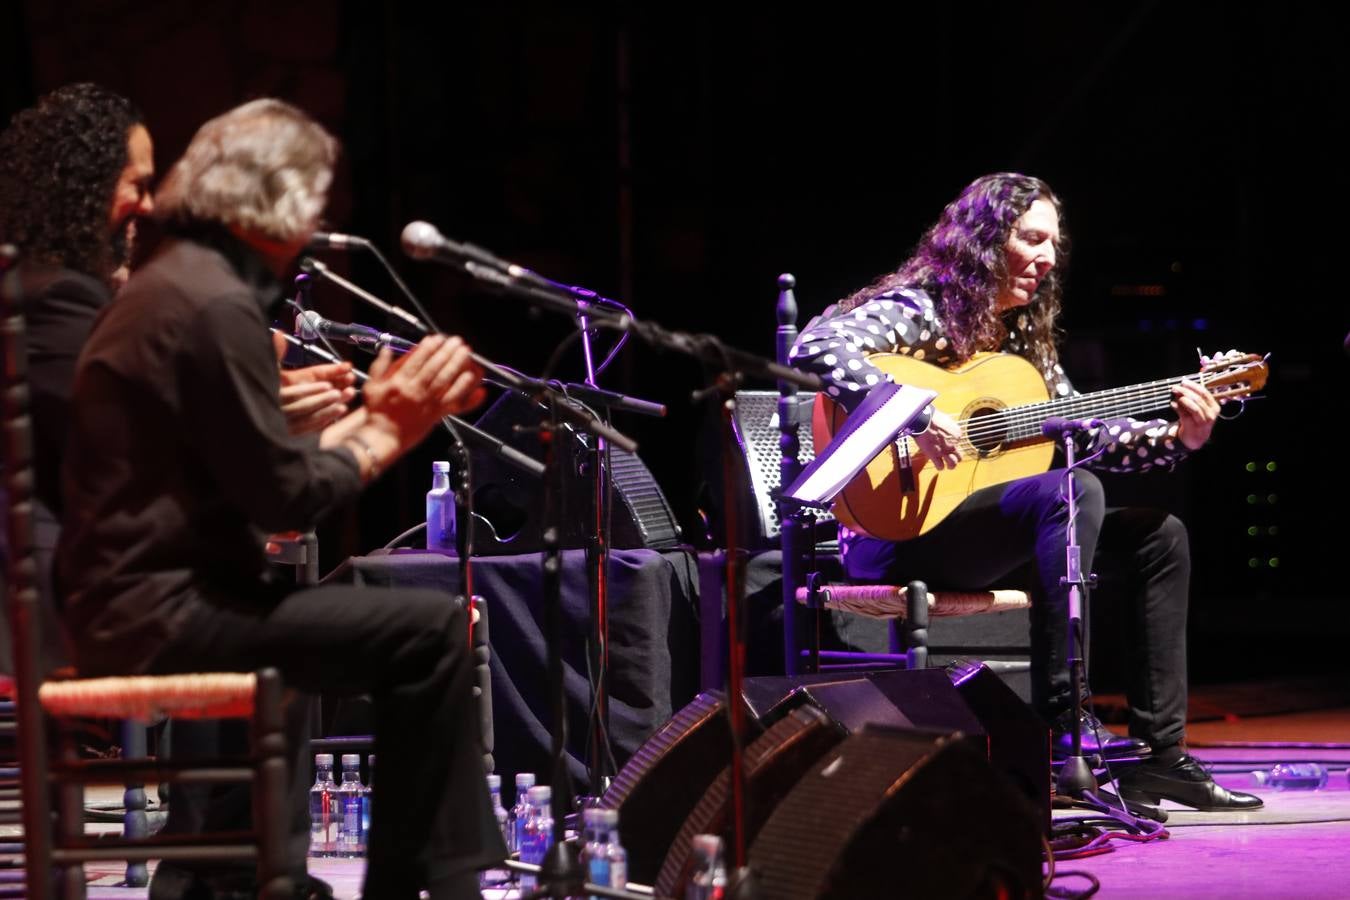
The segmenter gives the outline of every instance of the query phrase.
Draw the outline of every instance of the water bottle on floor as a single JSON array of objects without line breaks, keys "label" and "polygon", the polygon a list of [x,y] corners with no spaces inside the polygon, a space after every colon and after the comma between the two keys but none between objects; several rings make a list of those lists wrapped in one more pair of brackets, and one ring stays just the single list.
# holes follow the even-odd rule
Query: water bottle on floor
[{"label": "water bottle on floor", "polygon": [[510,827],[508,833],[508,850],[514,853],[520,851],[520,838],[529,809],[527,793],[529,789],[536,785],[536,776],[532,773],[518,773],[515,778],[516,790],[516,801],[509,813]]},{"label": "water bottle on floor", "polygon": [[[507,841],[509,830],[508,813],[502,804],[501,795],[501,776],[496,774],[488,774],[487,780],[493,811],[497,826],[503,837],[503,841]],[[511,876],[511,872],[504,868],[485,869],[480,875],[480,884],[484,887],[497,887],[509,883]]]},{"label": "water bottle on floor", "polygon": [[365,837],[362,827],[362,798],[364,790],[359,777],[360,758],[358,754],[345,754],[341,756],[342,772],[342,781],[337,790],[337,804],[341,815],[338,823],[336,857],[355,858],[365,855]]},{"label": "water bottle on floor", "polygon": [[316,857],[329,857],[334,855],[337,832],[337,821],[334,815],[334,801],[337,788],[332,775],[333,755],[324,753],[315,756],[316,780],[310,791],[311,842],[310,855]]},{"label": "water bottle on floor", "polygon": [[368,836],[370,832],[371,804],[376,757],[372,753],[368,758],[368,782],[362,791],[361,802],[361,833],[363,837],[363,843],[368,842]]},{"label": "water bottle on floor", "polygon": [[[618,811],[613,809],[589,808],[583,811],[586,840],[582,850],[582,861],[587,882],[601,886],[622,889],[627,885],[627,860],[626,851],[619,842],[618,827]],[[599,900],[593,896],[590,900]]]},{"label": "water bottle on floor", "polygon": [[450,464],[446,461],[435,461],[433,465],[433,486],[426,496],[426,549],[452,552],[456,549],[455,538],[455,514],[454,495],[450,483]]},{"label": "water bottle on floor", "polygon": [[1280,791],[1291,790],[1317,790],[1322,788],[1328,783],[1328,769],[1319,763],[1278,763],[1267,771],[1259,771],[1254,773],[1257,783]]},{"label": "water bottle on floor", "polygon": [[[520,861],[541,866],[552,840],[553,821],[551,811],[551,788],[547,786],[534,786],[529,789],[527,797],[529,808],[520,837]],[[520,883],[522,892],[533,890],[538,884],[537,876],[533,874],[521,874]]]},{"label": "water bottle on floor", "polygon": [[694,872],[685,893],[685,900],[722,900],[725,895],[727,878],[723,856],[723,843],[719,835],[699,834],[693,838]]}]

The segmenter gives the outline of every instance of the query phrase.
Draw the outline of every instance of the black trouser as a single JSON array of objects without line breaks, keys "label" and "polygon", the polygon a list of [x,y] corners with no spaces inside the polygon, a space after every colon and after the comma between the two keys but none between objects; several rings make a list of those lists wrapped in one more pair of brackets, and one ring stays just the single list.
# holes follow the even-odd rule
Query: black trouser
[{"label": "black trouser", "polygon": [[[277,597],[277,588],[259,585],[259,593],[276,597],[270,609],[254,595],[248,604],[215,597],[190,600],[178,637],[153,660],[154,673],[218,670],[246,671],[274,665],[288,687],[312,694],[371,694],[378,764],[372,797],[372,818],[364,897],[413,898],[421,886],[437,894],[437,886],[506,856],[486,789],[465,612],[446,594],[437,591],[323,587]],[[292,738],[303,739],[309,717],[299,708],[287,715]],[[294,774],[296,803],[304,805],[310,767],[303,763]],[[297,836],[290,847],[303,867],[304,844]],[[177,811],[171,801],[170,822]],[[292,755],[303,761],[304,751]]]},{"label": "black trouser", "polygon": [[[1066,646],[1068,589],[1059,582],[1064,575],[1068,506],[1062,494],[1065,472],[1054,471],[975,492],[930,533],[902,544],[853,535],[844,542],[844,566],[851,581],[900,583],[917,578],[948,589],[975,590],[994,586],[1028,568],[1031,573],[1031,640],[1033,705],[1050,721],[1071,706],[1072,692]],[[1095,571],[1101,576],[1100,599],[1122,595],[1130,605],[1123,639],[1128,647],[1130,731],[1159,750],[1183,739],[1186,708],[1186,625],[1190,562],[1186,530],[1179,520],[1159,510],[1106,508],[1099,479],[1079,469],[1077,532],[1084,574]]]}]

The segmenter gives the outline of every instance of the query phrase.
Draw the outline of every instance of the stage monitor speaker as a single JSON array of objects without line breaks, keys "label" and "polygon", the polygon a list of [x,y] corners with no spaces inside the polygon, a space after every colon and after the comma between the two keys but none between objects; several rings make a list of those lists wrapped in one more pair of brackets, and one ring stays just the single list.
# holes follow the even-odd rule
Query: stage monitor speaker
[{"label": "stage monitor speaker", "polygon": [[929,734],[867,725],[826,753],[777,806],[749,849],[749,862],[758,882],[758,895],[783,900],[893,898],[1022,898],[1043,896],[1041,864],[1042,838],[1036,815],[1025,799],[965,743]]},{"label": "stage monitor speaker", "polygon": [[[475,538],[479,552],[488,555],[515,555],[542,551],[542,511],[543,482],[471,444],[474,512],[481,526]],[[610,546],[615,549],[675,549],[680,543],[680,531],[672,510],[650,471],[638,457],[611,446],[609,471],[613,487]],[[565,425],[555,447],[562,469],[564,520],[561,543],[564,549],[585,548],[590,526],[591,484],[583,474],[588,463],[588,437],[581,436]],[[545,414],[543,407],[520,394],[508,390],[476,422],[478,427],[525,454],[543,462],[543,452],[536,431]]]},{"label": "stage monitor speaker", "polygon": [[1049,834],[1051,801],[1049,728],[997,675],[979,662],[965,662],[942,669],[888,670],[849,674],[824,674],[746,679],[743,691],[748,706],[766,727],[802,703],[814,704],[851,732],[869,724],[941,732],[961,732],[972,747],[985,755],[994,769],[1009,779],[1039,813],[1042,833]]},{"label": "stage monitor speaker", "polygon": [[[718,774],[729,762],[731,747],[730,725],[722,693],[705,691],[678,712],[636,751],[615,778],[602,800],[602,806],[619,810],[620,825],[628,855],[628,878],[635,882],[652,885],[681,827]],[[764,730],[755,719],[747,714],[752,740]]]},{"label": "stage monitor speaker", "polygon": [[[744,763],[745,828],[747,843],[753,840],[768,817],[804,774],[827,752],[845,738],[845,731],[824,713],[812,706],[801,706],[780,719],[746,748]],[[694,872],[693,841],[696,834],[720,834],[729,847],[733,838],[730,789],[730,763],[721,771],[684,822],[672,843],[655,883],[657,896],[682,897]]]}]

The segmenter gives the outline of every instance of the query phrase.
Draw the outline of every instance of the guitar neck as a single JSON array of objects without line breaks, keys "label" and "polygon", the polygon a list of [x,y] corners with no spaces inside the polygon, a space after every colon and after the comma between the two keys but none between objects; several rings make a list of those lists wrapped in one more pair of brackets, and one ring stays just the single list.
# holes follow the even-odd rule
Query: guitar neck
[{"label": "guitar neck", "polygon": [[1187,379],[1195,380],[1202,384],[1207,380],[1203,375],[1182,376],[1007,408],[983,418],[980,425],[998,425],[1004,428],[1008,441],[1018,441],[1041,438],[1043,422],[1051,418],[1060,417],[1068,419],[1115,418],[1140,415],[1168,407],[1172,398],[1172,387]]}]

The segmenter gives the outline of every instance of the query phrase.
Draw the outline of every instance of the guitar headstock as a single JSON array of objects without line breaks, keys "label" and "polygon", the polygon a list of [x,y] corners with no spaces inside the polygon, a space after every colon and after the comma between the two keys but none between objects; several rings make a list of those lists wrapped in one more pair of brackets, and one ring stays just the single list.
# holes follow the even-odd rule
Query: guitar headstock
[{"label": "guitar headstock", "polygon": [[1235,351],[1205,360],[1199,375],[1202,383],[1219,401],[1242,399],[1264,387],[1268,376],[1267,357]]}]

